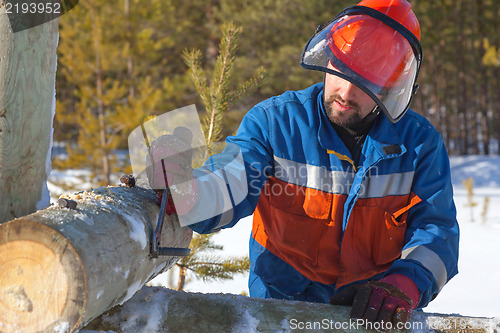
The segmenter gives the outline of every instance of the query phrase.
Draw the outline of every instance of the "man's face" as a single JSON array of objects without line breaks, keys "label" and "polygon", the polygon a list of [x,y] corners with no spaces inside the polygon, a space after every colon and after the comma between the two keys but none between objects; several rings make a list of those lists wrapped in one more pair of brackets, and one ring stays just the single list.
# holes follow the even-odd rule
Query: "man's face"
[{"label": "man's face", "polygon": [[324,92],[324,104],[328,118],[333,123],[343,126],[352,126],[359,122],[364,118],[375,108],[376,104],[368,95],[359,88],[350,82],[334,75],[326,73],[325,75]]}]

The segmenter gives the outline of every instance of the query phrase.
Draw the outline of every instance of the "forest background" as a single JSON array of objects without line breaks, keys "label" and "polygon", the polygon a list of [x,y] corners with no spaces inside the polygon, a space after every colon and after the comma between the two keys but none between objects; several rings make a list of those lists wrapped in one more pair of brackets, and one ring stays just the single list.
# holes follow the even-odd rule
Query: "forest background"
[{"label": "forest background", "polygon": [[[251,78],[262,65],[269,73],[253,93],[235,103],[223,117],[222,137],[233,134],[247,111],[258,102],[288,90],[300,90],[322,80],[322,73],[301,69],[299,60],[303,47],[318,25],[328,22],[342,9],[356,3],[343,0],[262,0],[258,1],[238,0],[122,0],[114,2],[99,0],[84,0],[60,19],[54,138],[57,147],[62,146],[65,154],[57,155],[53,163],[55,169],[90,169],[94,184],[109,185],[111,175],[131,172],[128,158],[123,158],[130,132],[150,117],[194,103],[202,117],[205,110],[183,57],[184,52],[193,49],[202,50],[202,66],[208,70],[215,66],[223,24],[233,21],[241,30],[229,88],[240,86]],[[450,154],[457,155],[480,154],[498,154],[500,135],[500,3],[496,0],[410,0],[421,24],[424,59],[418,82],[420,89],[410,108],[427,117],[441,132]]]}]

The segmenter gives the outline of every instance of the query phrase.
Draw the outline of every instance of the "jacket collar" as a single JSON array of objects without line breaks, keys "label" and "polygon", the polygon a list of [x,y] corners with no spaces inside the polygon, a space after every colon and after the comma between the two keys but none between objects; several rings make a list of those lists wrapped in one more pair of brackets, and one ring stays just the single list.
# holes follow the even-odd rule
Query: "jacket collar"
[{"label": "jacket collar", "polygon": [[[382,114],[375,121],[366,137],[360,161],[360,164],[367,165],[371,165],[382,159],[398,157],[404,154],[407,150],[403,144],[400,136],[396,128],[397,125],[392,123]],[[335,151],[340,154],[350,156],[350,153],[343,143],[339,146],[340,138],[328,119],[322,102],[323,90],[318,93],[317,100],[317,108],[320,120],[318,132],[318,140],[323,149]]]}]

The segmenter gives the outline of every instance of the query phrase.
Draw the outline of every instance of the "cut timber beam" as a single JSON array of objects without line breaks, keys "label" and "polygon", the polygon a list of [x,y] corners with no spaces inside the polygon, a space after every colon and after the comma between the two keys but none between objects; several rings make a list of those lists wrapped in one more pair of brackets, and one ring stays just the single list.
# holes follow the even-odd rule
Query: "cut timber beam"
[{"label": "cut timber beam", "polygon": [[[350,308],[325,304],[254,298],[236,295],[222,294],[206,294],[179,292],[160,287],[145,287],[131,299],[121,306],[117,306],[88,324],[84,329],[86,333],[97,331],[109,331],[119,333],[127,333],[146,332],[150,333],[161,332],[189,333],[194,332],[349,332],[355,333],[376,332],[364,328],[353,320],[353,325],[349,320]],[[476,318],[418,312],[414,312],[409,323],[410,329],[406,332],[438,332],[461,333],[472,332],[476,333],[497,332],[500,328],[499,319]]]},{"label": "cut timber beam", "polygon": [[49,205],[50,197],[46,182],[50,169],[50,152],[55,103],[56,51],[58,40],[58,19],[21,31],[13,32],[9,19],[12,14],[6,14],[5,5],[14,1],[0,1],[0,196],[0,222],[8,221],[34,212]]},{"label": "cut timber beam", "polygon": [[[101,188],[72,195],[66,197],[77,202],[76,209],[62,208],[53,206],[30,215],[0,225],[0,332],[72,332],[112,307],[129,299],[148,281],[174,264],[178,258],[169,256],[153,259],[149,257],[150,241],[159,210],[154,193],[150,190],[124,187]],[[173,215],[164,221],[162,244],[171,247],[188,247],[192,236],[192,230],[181,226]]]}]

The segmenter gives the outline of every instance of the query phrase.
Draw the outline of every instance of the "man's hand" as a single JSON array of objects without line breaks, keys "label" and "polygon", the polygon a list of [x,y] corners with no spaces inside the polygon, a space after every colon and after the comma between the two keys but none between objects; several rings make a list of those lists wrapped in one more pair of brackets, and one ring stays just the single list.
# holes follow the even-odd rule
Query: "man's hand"
[{"label": "man's hand", "polygon": [[330,301],[331,304],[344,305],[352,305],[351,316],[353,318],[366,320],[370,322],[383,322],[387,323],[391,322],[394,326],[400,323],[404,323],[410,318],[411,310],[417,307],[420,298],[420,294],[414,282],[409,278],[403,275],[397,274],[392,274],[379,281],[369,281],[361,285],[357,285],[349,287],[334,295]]},{"label": "man's hand", "polygon": [[187,213],[194,203],[196,195],[196,183],[193,178],[192,159],[192,132],[188,129],[183,127],[179,127],[174,130],[173,135],[164,135],[159,137],[151,143],[146,163],[146,170],[150,186],[154,189],[160,202],[166,188],[170,188],[171,196],[168,198],[167,211],[168,216],[175,212],[182,214]]}]

